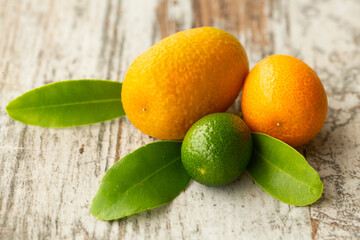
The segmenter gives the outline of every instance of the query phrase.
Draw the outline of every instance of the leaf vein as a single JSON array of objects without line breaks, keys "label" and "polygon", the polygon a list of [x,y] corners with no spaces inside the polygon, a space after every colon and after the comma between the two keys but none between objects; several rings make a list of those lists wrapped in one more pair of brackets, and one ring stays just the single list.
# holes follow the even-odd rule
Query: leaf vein
[{"label": "leaf vein", "polygon": [[93,100],[87,101],[66,103],[56,104],[47,105],[32,107],[13,108],[8,108],[8,110],[13,111],[18,111],[31,110],[44,109],[62,107],[68,106],[83,105],[97,103],[106,103],[117,102],[121,102],[121,98],[116,98],[114,99],[95,100]]},{"label": "leaf vein", "polygon": [[295,180],[295,181],[300,183],[310,188],[311,189],[315,189],[315,187],[307,184],[301,181],[293,176],[289,174],[285,171],[280,168],[266,158],[258,152],[256,151],[255,150],[256,154],[257,154],[263,159],[275,168],[286,175]]}]

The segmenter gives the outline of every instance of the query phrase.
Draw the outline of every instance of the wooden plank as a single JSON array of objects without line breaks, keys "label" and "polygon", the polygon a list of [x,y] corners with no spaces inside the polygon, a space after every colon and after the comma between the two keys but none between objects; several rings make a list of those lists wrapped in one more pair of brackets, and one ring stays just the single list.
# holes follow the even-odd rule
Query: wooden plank
[{"label": "wooden plank", "polygon": [[309,209],[312,228],[312,235],[314,239],[360,239],[360,203],[359,199],[360,191],[360,177],[359,138],[358,134],[359,130],[360,114],[359,115],[360,71],[359,39],[360,33],[360,3],[356,1],[350,1],[344,4],[337,1],[319,2],[306,1],[305,3],[294,2],[290,8],[294,14],[289,17],[291,49],[314,68],[323,82],[328,95],[329,107],[327,120],[321,133],[311,142],[303,148],[308,160],[319,172],[324,184],[324,193],[322,198]]},{"label": "wooden plank", "polygon": [[[360,239],[359,191],[360,165],[357,130],[359,130],[360,28],[360,3],[355,0],[344,2],[333,0],[328,1],[232,0],[192,0],[177,1],[173,0],[97,1],[40,1],[0,0],[0,216],[0,239],[207,239]],[[269,196],[251,181],[247,173],[234,183],[222,188],[208,188],[195,183],[169,205],[111,222],[101,222],[89,214],[89,206],[104,173],[115,161],[141,146],[156,140],[141,133],[125,118],[88,126],[63,129],[45,129],[25,125],[9,119],[4,108],[9,101],[24,92],[47,83],[69,79],[93,78],[122,81],[126,70],[136,56],[160,39],[177,31],[205,25],[210,25],[227,30],[239,38],[247,50],[251,67],[268,54],[280,53],[292,55],[304,60],[317,71],[325,86],[329,97],[329,115],[323,130],[314,140],[300,149],[322,177],[325,189],[324,195],[319,202],[310,207],[294,207],[281,203]],[[239,98],[229,111],[234,112],[241,110]]]}]

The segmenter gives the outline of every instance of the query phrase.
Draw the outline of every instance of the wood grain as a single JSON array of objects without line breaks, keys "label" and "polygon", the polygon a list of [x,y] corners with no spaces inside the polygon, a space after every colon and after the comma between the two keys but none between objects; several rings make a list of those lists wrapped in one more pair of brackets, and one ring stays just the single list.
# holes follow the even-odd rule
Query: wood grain
[{"label": "wood grain", "polygon": [[[355,0],[342,1],[228,0],[161,0],[157,1],[139,0],[86,0],[72,1],[0,0],[0,219],[0,239],[360,239],[360,137],[360,18],[360,2]],[[247,51],[251,67],[264,57],[271,54],[289,54],[302,59],[315,69],[322,81],[328,94],[329,112],[324,128],[314,140],[299,149],[319,173],[324,183],[324,193],[321,199],[310,207],[294,207],[279,202],[268,195],[250,180],[247,174],[228,186],[220,188],[208,188],[193,182],[188,189],[170,204],[113,222],[100,222],[89,213],[90,203],[106,170],[116,161],[142,145],[156,140],[141,133],[125,118],[88,126],[63,129],[44,129],[15,122],[8,117],[4,108],[10,100],[35,87],[60,80],[89,78],[122,81],[126,70],[137,55],[162,38],[178,31],[206,25],[219,27],[232,33],[242,42]],[[229,111],[234,112],[241,110],[238,98]]]}]

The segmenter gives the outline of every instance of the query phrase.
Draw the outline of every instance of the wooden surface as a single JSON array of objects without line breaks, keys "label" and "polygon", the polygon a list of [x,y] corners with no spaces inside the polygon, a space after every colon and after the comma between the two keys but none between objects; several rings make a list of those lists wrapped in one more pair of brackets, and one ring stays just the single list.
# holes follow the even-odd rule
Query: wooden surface
[{"label": "wooden surface", "polygon": [[[33,0],[0,0],[0,228],[0,239],[360,239],[360,13],[360,2],[356,0],[305,0],[299,1],[273,0],[269,1],[237,0],[164,0],[160,1],[144,0],[76,0],[47,1]],[[320,134],[312,141],[299,149],[319,173],[324,184],[324,194],[318,202],[309,207],[294,207],[278,202],[251,181],[247,173],[234,183],[222,188],[208,188],[192,182],[185,192],[168,205],[112,222],[99,221],[89,213],[89,206],[104,173],[115,161],[139,147],[155,140],[141,133],[125,118],[88,126],[63,129],[44,129],[15,122],[8,117],[4,109],[8,102],[28,90],[55,81],[88,78],[122,81],[126,70],[137,55],[162,38],[177,31],[205,25],[210,25],[227,30],[236,36],[245,46],[252,67],[265,56],[272,54],[286,54],[295,56],[303,60],[316,70],[324,85],[328,95],[329,109],[327,120]],[[238,111],[240,106],[238,100],[229,111]]]}]

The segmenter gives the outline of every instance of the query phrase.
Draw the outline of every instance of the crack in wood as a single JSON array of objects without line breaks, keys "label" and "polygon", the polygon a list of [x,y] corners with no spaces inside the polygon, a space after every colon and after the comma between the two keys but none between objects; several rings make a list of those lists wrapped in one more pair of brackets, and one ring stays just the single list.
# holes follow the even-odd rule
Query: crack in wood
[{"label": "crack in wood", "polygon": [[[9,190],[10,188],[9,194],[6,199],[7,201],[6,200],[5,212],[6,212],[10,213],[12,210],[14,202],[13,199],[14,199],[15,191],[16,185],[15,187],[15,182],[17,179],[17,174],[19,170],[20,165],[20,161],[23,159],[25,151],[25,147],[26,135],[28,127],[27,125],[24,125],[22,130],[19,135],[19,144],[18,142],[19,149],[17,152],[13,169],[12,176],[10,181]],[[6,227],[8,215],[7,213],[3,218],[2,227]],[[1,201],[2,203],[2,197],[0,197]]]},{"label": "crack in wood", "polygon": [[119,119],[118,122],[118,128],[116,140],[116,151],[114,161],[114,163],[118,161],[120,158],[120,149],[121,143],[122,127],[122,119]]},{"label": "crack in wood", "polygon": [[315,240],[316,239],[319,223],[318,221],[312,218],[311,213],[311,206],[308,207],[309,211],[309,215],[311,228],[311,234],[312,240]]}]

